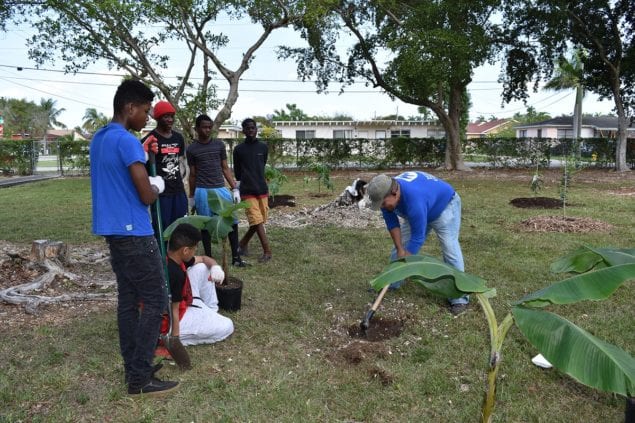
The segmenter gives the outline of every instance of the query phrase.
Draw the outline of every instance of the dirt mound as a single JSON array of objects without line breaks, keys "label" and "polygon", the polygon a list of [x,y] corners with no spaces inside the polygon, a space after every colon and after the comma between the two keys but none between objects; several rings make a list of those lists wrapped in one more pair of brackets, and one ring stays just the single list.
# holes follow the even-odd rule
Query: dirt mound
[{"label": "dirt mound", "polygon": [[610,232],[614,226],[607,223],[588,218],[556,216],[536,216],[523,221],[518,225],[520,230],[530,232],[562,232],[577,233],[600,232]]},{"label": "dirt mound", "polygon": [[510,201],[510,204],[516,207],[521,208],[530,208],[551,209],[555,209],[562,208],[562,200],[553,198],[545,197],[522,197],[520,198],[515,198]]}]

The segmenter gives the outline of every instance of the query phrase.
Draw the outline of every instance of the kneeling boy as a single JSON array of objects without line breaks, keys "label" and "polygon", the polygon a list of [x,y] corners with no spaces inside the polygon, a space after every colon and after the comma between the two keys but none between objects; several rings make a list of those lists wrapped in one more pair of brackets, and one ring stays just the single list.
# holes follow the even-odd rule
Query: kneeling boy
[{"label": "kneeling boy", "polygon": [[[190,224],[180,224],[175,229],[170,238],[168,246],[168,270],[171,294],[171,303],[173,319],[172,326],[172,336],[179,336],[183,345],[190,345],[214,343],[223,340],[233,333],[234,327],[231,319],[218,314],[218,303],[215,287],[215,282],[222,282],[225,276],[223,270],[210,256],[195,256],[197,245],[201,238],[201,232]],[[169,317],[165,315],[161,330],[163,334],[168,333],[169,323]]]}]

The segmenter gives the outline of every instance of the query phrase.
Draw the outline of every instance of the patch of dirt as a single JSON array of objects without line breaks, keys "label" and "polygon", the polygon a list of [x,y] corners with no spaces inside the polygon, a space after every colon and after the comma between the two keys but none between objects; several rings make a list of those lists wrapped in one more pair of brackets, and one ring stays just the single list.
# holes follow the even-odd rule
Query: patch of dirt
[{"label": "patch of dirt", "polygon": [[349,326],[348,331],[349,336],[353,338],[362,338],[370,342],[376,342],[400,336],[403,331],[404,321],[379,317],[371,319],[369,326],[365,332],[362,331],[359,323]]},{"label": "patch of dirt", "polygon": [[368,369],[369,376],[371,377],[371,380],[379,380],[382,385],[385,386],[392,384],[394,377],[389,373],[387,371],[376,366],[374,366]]},{"label": "patch of dirt", "polygon": [[330,358],[335,361],[343,361],[349,364],[359,364],[366,360],[378,358],[386,358],[389,354],[389,350],[384,344],[378,343],[373,343],[361,341],[353,341],[330,354]]},{"label": "patch of dirt", "polygon": [[279,207],[295,207],[296,205],[295,196],[289,195],[277,195],[274,197],[269,197],[268,202],[269,209]]},{"label": "patch of dirt", "polygon": [[554,198],[546,197],[521,197],[519,198],[515,198],[510,201],[510,204],[516,207],[521,208],[529,208],[552,209],[557,209],[562,208],[562,200]]},{"label": "patch of dirt", "polygon": [[[64,301],[59,303],[38,305],[35,313],[28,313],[23,305],[10,304],[0,300],[0,318],[5,328],[29,328],[45,325],[63,325],[74,319],[85,317],[91,314],[114,310],[116,302],[116,289],[115,278],[110,266],[107,246],[68,246],[68,259],[62,268],[75,276],[73,280],[57,274],[53,281],[41,290],[33,292],[31,294],[46,297],[55,297],[67,294],[108,294],[106,299]],[[46,273],[44,266],[29,260],[30,246],[19,245],[0,240],[0,290],[27,283]]]},{"label": "patch of dirt", "polygon": [[553,216],[536,216],[522,221],[518,226],[521,231],[534,232],[560,232],[577,233],[600,232],[610,232],[614,227],[607,223],[588,218]]},{"label": "patch of dirt", "polygon": [[635,196],[635,187],[619,187],[621,188],[607,191],[611,194],[619,196]]}]

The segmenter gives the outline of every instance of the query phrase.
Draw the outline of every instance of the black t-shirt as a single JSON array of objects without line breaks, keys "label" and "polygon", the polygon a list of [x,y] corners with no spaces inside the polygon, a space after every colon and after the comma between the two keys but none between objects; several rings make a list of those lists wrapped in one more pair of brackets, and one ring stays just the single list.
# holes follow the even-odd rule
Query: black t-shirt
[{"label": "black t-shirt", "polygon": [[268,194],[268,187],[266,181],[264,172],[268,157],[268,146],[256,139],[251,141],[246,140],[235,147],[233,152],[234,172],[236,179],[240,181],[240,190],[241,196],[247,197],[252,196],[260,196]]},{"label": "black t-shirt", "polygon": [[219,188],[225,186],[225,181],[222,169],[222,161],[227,161],[227,154],[224,142],[217,140],[212,140],[206,143],[195,140],[187,149],[187,161],[189,166],[194,165],[196,174],[195,187],[202,188]]},{"label": "black t-shirt", "polygon": [[[173,130],[171,137],[167,138],[161,135],[154,130],[140,141],[144,142],[151,133],[157,138],[158,144],[158,152],[156,155],[156,174],[164,179],[165,185],[165,191],[160,195],[173,195],[179,193],[184,192],[184,186],[179,165],[179,158],[184,156],[185,150],[184,137],[179,133]],[[150,164],[148,162],[145,167],[150,175]]]},{"label": "black t-shirt", "polygon": [[[179,302],[183,300],[182,295],[183,287],[185,283],[187,273],[182,270],[181,266],[169,258],[168,261],[168,272],[170,284],[171,300],[173,302]],[[195,258],[192,258],[190,262],[184,262],[186,269],[192,266],[195,262]]]}]

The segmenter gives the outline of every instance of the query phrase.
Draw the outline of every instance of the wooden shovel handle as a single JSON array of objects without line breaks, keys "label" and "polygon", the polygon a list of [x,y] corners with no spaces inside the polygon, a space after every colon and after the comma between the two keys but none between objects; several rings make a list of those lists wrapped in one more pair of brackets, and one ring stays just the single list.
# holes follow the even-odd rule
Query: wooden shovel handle
[{"label": "wooden shovel handle", "polygon": [[376,299],[371,307],[371,310],[376,311],[383,298],[388,290],[391,284],[387,284],[380,292]]}]

